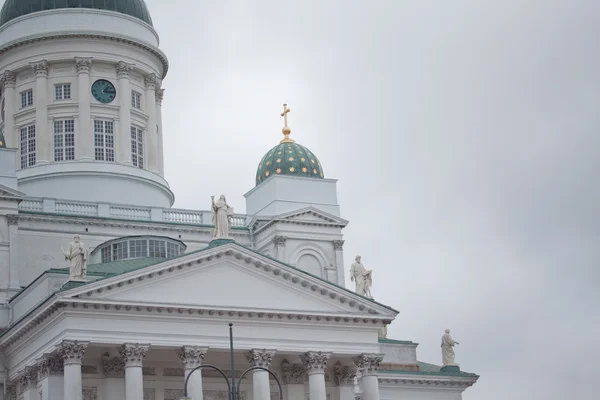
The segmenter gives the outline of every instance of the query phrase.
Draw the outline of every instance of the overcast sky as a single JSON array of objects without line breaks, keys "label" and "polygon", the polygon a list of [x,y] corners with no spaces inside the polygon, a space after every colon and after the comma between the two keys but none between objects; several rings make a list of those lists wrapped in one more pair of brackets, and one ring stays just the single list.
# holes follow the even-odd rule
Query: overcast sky
[{"label": "overcast sky", "polygon": [[447,327],[459,343],[456,359],[463,370],[482,375],[478,383],[464,393],[464,400],[597,399],[596,380],[600,373],[600,264],[600,157],[600,3],[596,0],[438,0],[360,0],[246,1],[146,0],[171,66],[165,83],[164,118],[166,175],[177,198],[175,207],[208,209],[211,195],[225,194],[238,213],[245,210],[243,194],[254,186],[256,167],[262,156],[281,139],[281,107],[287,101],[293,138],[319,156],[327,178],[337,178],[342,216],[351,222],[344,232],[346,270],[357,253],[374,273],[373,294],[377,300],[401,310],[387,337],[418,342],[419,360],[440,364],[440,338]]}]

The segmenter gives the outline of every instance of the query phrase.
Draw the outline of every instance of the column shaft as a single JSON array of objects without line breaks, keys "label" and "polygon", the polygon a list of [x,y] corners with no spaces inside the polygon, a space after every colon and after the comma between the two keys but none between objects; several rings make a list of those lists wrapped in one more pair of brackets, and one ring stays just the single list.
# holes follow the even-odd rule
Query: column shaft
[{"label": "column shaft", "polygon": [[263,370],[253,370],[253,400],[270,400],[270,394],[269,373]]},{"label": "column shaft", "polygon": [[158,161],[158,141],[156,117],[156,86],[158,82],[157,76],[155,74],[151,74],[145,77],[145,103],[146,113],[148,114],[147,133],[146,138],[147,136],[146,154],[148,159],[147,168],[150,171],[158,173],[159,172]]},{"label": "column shaft", "polygon": [[362,374],[363,392],[364,400],[379,400],[379,388],[377,375],[377,371],[380,363],[383,359],[383,354],[362,354],[354,360]]},{"label": "column shaft", "polygon": [[[11,71],[5,71],[1,78],[4,84],[5,113],[4,114],[4,135],[7,142],[5,147],[12,148],[20,148],[20,142],[16,130],[15,130],[14,115],[17,108],[15,88],[16,78],[16,74]],[[17,168],[20,169],[20,162],[17,161]],[[17,160],[20,160],[19,156]]]},{"label": "column shaft", "polygon": [[9,244],[9,258],[10,262],[9,269],[9,289],[20,290],[19,273],[19,237],[18,218],[18,214],[7,215],[8,222]]},{"label": "column shaft", "polygon": [[343,248],[344,240],[335,240],[333,244],[335,255],[335,260],[337,272],[337,284],[345,288],[345,274],[343,256]]},{"label": "column shaft", "polygon": [[362,377],[364,400],[379,400],[379,392],[378,379],[376,375],[367,375]]},{"label": "column shaft", "polygon": [[164,140],[163,136],[162,115],[162,104],[164,93],[164,89],[156,89],[156,113],[158,145],[158,167],[160,176],[164,177]]},{"label": "column shaft", "polygon": [[310,400],[326,400],[326,389],[324,373],[309,373],[309,392]]},{"label": "column shaft", "polygon": [[64,364],[64,400],[82,400],[82,377],[81,366],[87,344],[74,341],[68,341],[64,340],[61,345],[60,352],[62,356]]},{"label": "column shaft", "polygon": [[94,131],[91,119],[91,93],[90,74],[92,58],[75,58],[78,75],[78,123],[75,141],[75,159],[80,160],[91,160],[95,159],[94,148]]},{"label": "column shaft", "polygon": [[36,163],[53,162],[52,151],[53,142],[48,131],[48,113],[47,109],[48,99],[48,64],[46,60],[42,60],[31,64],[36,76],[36,86],[34,94],[34,102],[36,109]]},{"label": "column shaft", "polygon": [[118,62],[117,67],[118,82],[119,87],[117,96],[119,97],[120,106],[119,121],[119,128],[117,134],[117,141],[116,145],[117,149],[117,161],[123,164],[132,165],[131,140],[131,97],[130,74],[133,67],[125,62]]},{"label": "column shaft", "polygon": [[[194,400],[203,400],[203,389],[202,374],[201,369],[195,371],[189,379],[188,384],[188,397]],[[186,368],[184,376],[186,379],[193,369],[191,368]]]},{"label": "column shaft", "polygon": [[324,374],[327,363],[332,353],[312,352],[308,352],[300,356],[309,376],[309,392],[310,400],[326,400],[326,393],[325,378]]},{"label": "column shaft", "polygon": [[[207,348],[200,348],[196,346],[183,346],[177,354],[183,363],[185,372],[184,377],[186,379],[194,369],[201,365],[207,350]],[[188,396],[194,400],[203,400],[202,370],[198,369],[191,375],[188,381]]]},{"label": "column shaft", "polygon": [[126,344],[120,349],[120,355],[125,363],[125,400],[143,400],[143,379],[142,364],[149,346],[150,345]]}]

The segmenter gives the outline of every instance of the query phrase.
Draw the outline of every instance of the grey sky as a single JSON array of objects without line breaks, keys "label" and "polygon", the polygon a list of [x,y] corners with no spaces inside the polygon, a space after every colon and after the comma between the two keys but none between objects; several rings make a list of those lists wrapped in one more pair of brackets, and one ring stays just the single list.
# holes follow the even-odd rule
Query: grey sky
[{"label": "grey sky", "polygon": [[374,268],[374,297],[402,311],[389,330],[389,337],[419,342],[419,360],[440,364],[439,339],[447,327],[458,341],[457,359],[463,370],[482,374],[479,382],[465,393],[464,400],[598,398],[592,387],[600,369],[599,267],[600,247],[599,127],[600,123],[600,5],[597,1],[551,0],[360,1],[356,0],[246,1],[146,0],[172,67],[165,84],[164,116],[166,173],[180,208],[208,208],[210,196],[224,193],[239,212],[244,210],[243,194],[253,187],[256,167],[263,154],[281,139],[281,108],[284,101],[291,106],[292,138],[311,149],[319,157],[327,177],[339,179],[338,190],[343,217],[352,221],[345,231],[347,268],[355,254],[361,254],[368,268]]}]

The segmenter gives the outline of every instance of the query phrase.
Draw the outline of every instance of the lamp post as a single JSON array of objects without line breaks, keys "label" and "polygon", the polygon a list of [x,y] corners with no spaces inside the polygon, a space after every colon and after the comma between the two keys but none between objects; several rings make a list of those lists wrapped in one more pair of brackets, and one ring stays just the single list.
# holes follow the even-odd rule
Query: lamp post
[{"label": "lamp post", "polygon": [[[281,383],[275,374],[267,368],[255,366],[247,369],[242,373],[238,382],[237,390],[236,390],[234,360],[233,343],[233,333],[232,328],[233,324],[229,322],[230,352],[231,376],[231,383],[222,369],[210,364],[204,364],[197,367],[190,371],[185,380],[184,391],[184,396],[180,400],[199,400],[188,397],[188,382],[191,375],[197,370],[204,368],[208,368],[216,370],[225,379],[228,388],[229,400],[235,400],[239,399],[239,389],[242,380],[247,373],[254,370],[263,370],[270,374],[274,378],[278,385],[279,389],[280,400],[283,400],[283,393]],[[253,399],[256,400],[264,400],[262,399]]]}]

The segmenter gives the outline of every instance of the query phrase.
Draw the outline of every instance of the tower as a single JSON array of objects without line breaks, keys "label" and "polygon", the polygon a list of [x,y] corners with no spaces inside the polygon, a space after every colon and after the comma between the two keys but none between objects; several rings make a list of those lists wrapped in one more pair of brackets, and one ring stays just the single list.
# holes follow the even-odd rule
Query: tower
[{"label": "tower", "polygon": [[174,201],[174,196],[164,178],[162,121],[161,110],[163,91],[161,84],[168,71],[168,59],[158,48],[159,40],[144,0],[116,0],[90,3],[84,0],[57,1],[23,0],[7,0],[0,13],[0,76],[2,87],[0,124],[7,148],[18,149],[15,166],[19,190],[29,196],[161,207],[170,207]]}]

